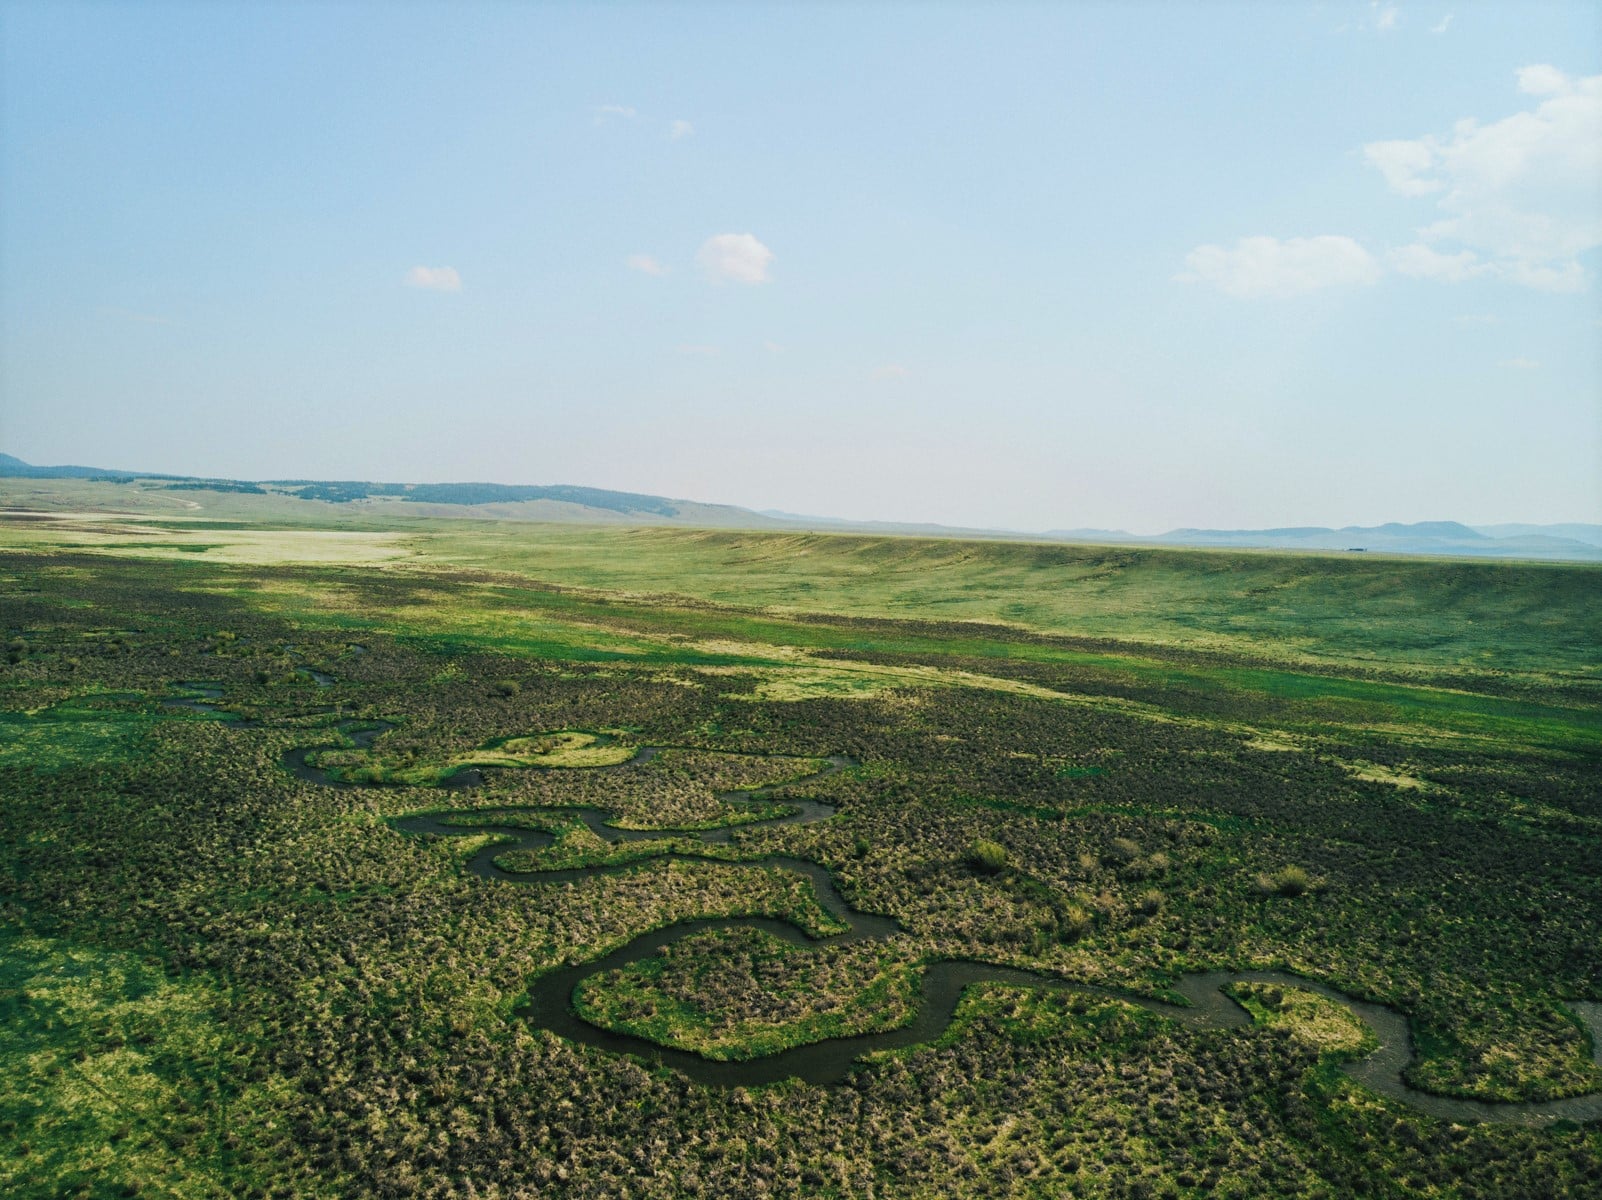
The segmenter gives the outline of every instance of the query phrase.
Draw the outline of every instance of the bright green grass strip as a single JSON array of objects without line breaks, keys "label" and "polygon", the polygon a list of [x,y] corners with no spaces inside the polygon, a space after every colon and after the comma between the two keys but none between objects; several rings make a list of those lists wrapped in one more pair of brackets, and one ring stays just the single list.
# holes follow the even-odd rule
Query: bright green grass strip
[{"label": "bright green grass strip", "polygon": [[1259,670],[1221,668],[1196,677],[1196,685],[1206,687],[1224,683],[1265,696],[1329,706],[1339,722],[1364,725],[1392,723],[1487,737],[1519,744],[1540,745],[1582,753],[1602,754],[1602,711],[1433,688]]},{"label": "bright green grass strip", "polygon": [[465,538],[430,532],[412,543],[427,560],[512,572],[569,586],[684,596],[726,604],[869,616],[1004,621],[1041,631],[1239,649],[1262,654],[1456,666],[1596,671],[1602,620],[1595,598],[1602,571],[1591,565],[1119,547],[1099,547],[774,532],[500,526]]},{"label": "bright green grass strip", "polygon": [[0,710],[0,767],[30,767],[37,771],[50,772],[70,767],[108,764],[133,758],[144,748],[149,729],[160,717],[153,714],[95,709],[62,704],[35,714]]},{"label": "bright green grass strip", "polygon": [[[1014,659],[1067,668],[1062,690],[1123,695],[1133,686],[1164,693],[1141,698],[1173,712],[1316,733],[1381,726],[1409,728],[1421,736],[1463,736],[1590,755],[1602,748],[1602,710],[1256,666],[1179,665],[1155,657],[957,633],[947,629],[878,629],[798,620],[766,613],[739,613],[476,581],[464,582],[421,572],[403,579],[415,602],[384,605],[384,592],[362,589],[359,575],[335,569],[301,571],[330,586],[262,586],[265,576],[251,569],[212,570],[195,582],[316,627],[389,632],[436,652],[492,651],[545,659],[654,666],[729,666],[765,670],[792,667],[779,648],[901,655],[940,665],[940,659]],[[1533,569],[1539,577],[1568,582],[1568,576]]]},{"label": "bright green grass strip", "polygon": [[[496,587],[458,590],[444,614],[394,611],[392,621],[369,617],[367,627],[397,631],[414,644],[447,651],[479,650],[570,661],[786,669],[795,665],[777,654],[709,650],[670,639],[724,640],[755,648],[764,645],[908,656],[938,665],[941,657],[1014,659],[1074,669],[1066,690],[1095,692],[1097,683],[1121,690],[1133,684],[1168,692],[1159,702],[1183,712],[1185,691],[1206,697],[1209,709],[1231,695],[1265,711],[1241,713],[1242,720],[1270,718],[1277,727],[1322,732],[1331,727],[1411,726],[1426,735],[1464,735],[1580,753],[1602,750],[1602,712],[1534,701],[1262,667],[1186,666],[1129,653],[1087,651],[1039,643],[904,632],[887,633],[759,615],[650,606],[534,589]],[[322,623],[327,613],[309,608],[296,615],[312,623]],[[424,621],[440,630],[417,628]]]},{"label": "bright green grass strip", "polygon": [[[595,620],[625,621],[644,632],[839,651],[916,656],[924,660],[941,657],[1014,659],[1089,671],[1070,686],[1093,686],[1098,679],[1117,686],[1137,683],[1172,691],[1186,690],[1215,695],[1225,690],[1256,701],[1293,701],[1317,707],[1285,710],[1275,715],[1294,727],[1315,728],[1325,724],[1404,724],[1430,731],[1492,737],[1498,740],[1582,752],[1602,750],[1602,711],[1436,688],[1257,667],[1182,667],[1133,653],[1091,652],[1046,644],[909,632],[883,633],[755,615],[623,604],[536,590],[509,589],[520,608]],[[684,664],[782,666],[784,662],[746,655],[716,655],[690,648],[668,649],[640,639],[639,658]]]},{"label": "bright green grass strip", "polygon": [[1384,707],[1383,717],[1424,724],[1465,719],[1464,732],[1516,733],[1518,726],[1531,726],[1543,735],[1602,746],[1602,712],[1536,701],[1509,699],[1418,685],[1346,678],[1265,667],[1181,666],[1139,654],[1081,650],[1044,643],[908,631],[885,632],[751,614],[627,603],[534,589],[494,588],[509,606],[578,620],[624,622],[641,631],[632,648],[644,658],[690,663],[747,663],[770,666],[751,656],[709,654],[688,648],[666,652],[646,639],[651,633],[846,652],[1011,660],[1104,670],[1108,681],[1207,691],[1226,685],[1238,691],[1277,699],[1360,702]]}]

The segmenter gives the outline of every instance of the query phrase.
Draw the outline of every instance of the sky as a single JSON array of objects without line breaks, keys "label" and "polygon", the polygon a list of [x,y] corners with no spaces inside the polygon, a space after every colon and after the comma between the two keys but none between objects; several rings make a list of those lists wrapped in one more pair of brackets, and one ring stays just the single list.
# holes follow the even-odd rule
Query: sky
[{"label": "sky", "polygon": [[1602,3],[811,4],[72,4],[0,0],[0,450],[31,461],[226,477],[579,484],[813,515],[1033,530],[1372,524],[1385,521],[1602,522]]}]

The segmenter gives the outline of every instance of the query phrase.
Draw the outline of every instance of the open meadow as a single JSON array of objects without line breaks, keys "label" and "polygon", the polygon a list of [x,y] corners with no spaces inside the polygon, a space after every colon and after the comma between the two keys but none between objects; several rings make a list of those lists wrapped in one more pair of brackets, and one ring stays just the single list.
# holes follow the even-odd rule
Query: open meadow
[{"label": "open meadow", "polygon": [[1598,0],[946,3],[441,2],[5,4],[0,11],[0,1200],[1602,1200],[1602,42]]},{"label": "open meadow", "polygon": [[7,481],[0,518],[0,1144],[0,1191],[12,1196],[1588,1197],[1602,1187],[1602,567],[392,518],[208,496],[204,512],[118,484]]}]

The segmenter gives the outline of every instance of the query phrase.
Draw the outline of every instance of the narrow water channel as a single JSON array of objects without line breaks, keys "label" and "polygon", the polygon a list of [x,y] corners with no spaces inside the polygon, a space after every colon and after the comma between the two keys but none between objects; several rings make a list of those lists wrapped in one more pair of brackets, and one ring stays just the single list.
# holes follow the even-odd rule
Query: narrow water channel
[{"label": "narrow water channel", "polygon": [[[822,907],[848,927],[846,932],[816,940],[788,921],[757,917],[694,919],[642,934],[598,960],[555,969],[535,979],[519,1015],[531,1025],[579,1043],[667,1065],[700,1082],[720,1086],[755,1086],[793,1077],[824,1085],[842,1082],[866,1053],[934,1041],[949,1027],[964,990],[972,984],[1000,983],[1067,991],[1124,1001],[1198,1029],[1226,1029],[1250,1024],[1249,1014],[1222,989],[1231,984],[1251,982],[1307,989],[1349,1009],[1375,1033],[1379,1048],[1341,1068],[1362,1085],[1444,1120],[1538,1124],[1560,1119],[1583,1121],[1602,1119],[1602,1092],[1546,1102],[1490,1102],[1450,1098],[1414,1089],[1402,1077],[1416,1053],[1405,1017],[1385,1005],[1354,999],[1321,983],[1280,971],[1214,971],[1184,975],[1175,989],[1187,1003],[1175,1004],[1126,992],[1079,984],[1041,973],[974,961],[939,960],[924,967],[919,1005],[911,1022],[898,1029],[819,1041],[754,1060],[726,1063],[598,1027],[579,1017],[571,1004],[575,988],[592,976],[648,959],[674,941],[704,930],[737,927],[759,929],[795,945],[808,946],[890,938],[901,931],[895,918],[858,911],[843,898],[830,871],[819,863],[774,854],[743,863],[807,876]],[[389,824],[406,835],[499,836],[468,859],[466,869],[485,879],[526,886],[557,884],[642,868],[665,859],[696,859],[694,854],[671,853],[640,862],[590,868],[513,873],[495,860],[517,850],[543,848],[556,840],[548,831],[498,823],[491,814],[480,820],[472,809],[398,817]],[[719,799],[733,805],[780,800],[792,810],[780,816],[709,830],[624,830],[608,824],[606,812],[591,808],[530,809],[582,820],[589,830],[611,844],[674,836],[712,845],[729,844],[735,830],[822,821],[834,815],[834,807],[814,799],[784,795],[785,789],[824,778],[855,764],[835,755],[817,772],[769,788],[727,792]],[[327,787],[352,787],[307,761],[317,745],[286,750],[282,764],[299,778]],[[1602,1003],[1576,1002],[1570,1006],[1590,1034],[1593,1054],[1602,1067]],[[357,748],[370,748],[392,723],[346,720],[337,727]],[[628,770],[649,761],[662,747],[645,747],[625,763],[581,770]],[[481,785],[483,772],[469,767],[446,780],[443,786],[457,788]],[[184,707],[215,707],[217,696],[182,702]]]}]

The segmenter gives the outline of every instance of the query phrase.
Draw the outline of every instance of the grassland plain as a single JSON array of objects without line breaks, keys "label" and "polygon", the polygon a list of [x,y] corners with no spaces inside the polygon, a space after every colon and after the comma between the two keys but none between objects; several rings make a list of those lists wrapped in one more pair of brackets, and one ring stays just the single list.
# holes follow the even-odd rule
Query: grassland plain
[{"label": "grassland plain", "polygon": [[[65,521],[10,521],[0,562],[3,977],[0,981],[0,1188],[17,1195],[1589,1196],[1602,1194],[1602,1128],[1445,1123],[1360,1087],[1335,1066],[1363,1044],[1341,1007],[1292,989],[1246,989],[1250,1028],[1198,1032],[1118,1001],[992,985],[969,992],[948,1032],[925,1046],[875,1056],[840,1087],[715,1088],[527,1028],[515,1014],[533,979],[692,917],[770,916],[819,932],[830,923],[803,877],[738,861],[778,854],[824,864],[854,908],[900,920],[895,946],[800,949],[736,929],[673,943],[655,962],[583,989],[593,1018],[729,1057],[905,1019],[908,972],[961,957],[1162,996],[1184,971],[1280,967],[1405,1013],[1418,1046],[1411,1082],[1443,1094],[1522,1100],[1584,1093],[1602,1083],[1572,1002],[1602,999],[1602,699],[1595,569],[770,535],[438,525],[366,530],[389,558],[328,561],[326,529],[147,527],[88,513]],[[463,870],[485,839],[404,836],[389,817],[471,808],[559,834],[542,865],[582,869],[620,854],[563,813],[597,809],[663,838],[627,844],[630,868],[513,887]],[[737,829],[719,860],[668,858],[687,830],[734,822],[724,791],[773,783],[773,803],[815,794],[836,808],[829,821]],[[286,751],[310,746],[388,786],[319,787],[284,768]],[[644,763],[540,763],[601,732],[623,744],[674,747]],[[848,754],[859,766],[794,786],[795,762]],[[177,703],[198,680],[214,685],[221,713]],[[485,786],[452,793],[431,785],[471,765]],[[387,723],[365,749],[339,732],[351,720]]]},{"label": "grassland plain", "polygon": [[1385,556],[1208,551],[731,530],[641,529],[412,518],[358,506],[205,493],[180,493],[88,482],[0,480],[0,509],[20,503],[34,510],[28,520],[0,520],[8,544],[244,563],[307,563],[334,558],[476,570],[624,599],[667,597],[787,613],[959,622],[994,654],[1007,652],[970,623],[1159,646],[1208,649],[1305,666],[1324,662],[1397,671],[1536,672],[1550,681],[1573,674],[1598,684],[1602,618],[1593,599],[1602,588],[1602,565],[1473,562]]}]

